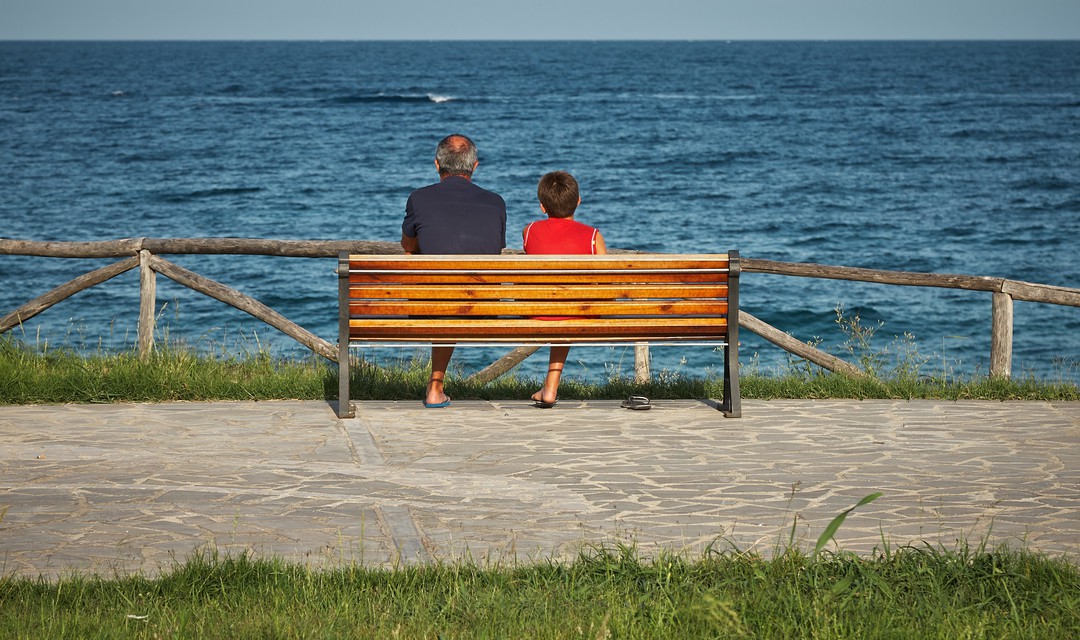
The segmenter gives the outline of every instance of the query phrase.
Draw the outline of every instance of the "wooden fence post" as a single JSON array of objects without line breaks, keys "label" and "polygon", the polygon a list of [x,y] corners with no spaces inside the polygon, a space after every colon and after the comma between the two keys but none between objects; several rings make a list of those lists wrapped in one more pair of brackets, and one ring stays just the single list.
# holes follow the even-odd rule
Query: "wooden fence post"
[{"label": "wooden fence post", "polygon": [[140,358],[146,358],[153,350],[156,309],[156,274],[150,264],[151,253],[146,250],[140,250],[139,254],[140,266],[140,305],[137,335]]},{"label": "wooden fence post", "polygon": [[990,377],[1008,378],[1011,376],[1013,338],[1013,299],[1010,294],[1001,292],[994,292],[992,303],[991,351],[990,356]]},{"label": "wooden fence post", "polygon": [[635,363],[634,367],[635,371],[635,383],[640,384],[645,384],[649,383],[651,379],[650,366],[650,351],[647,343],[641,343],[634,346]]}]

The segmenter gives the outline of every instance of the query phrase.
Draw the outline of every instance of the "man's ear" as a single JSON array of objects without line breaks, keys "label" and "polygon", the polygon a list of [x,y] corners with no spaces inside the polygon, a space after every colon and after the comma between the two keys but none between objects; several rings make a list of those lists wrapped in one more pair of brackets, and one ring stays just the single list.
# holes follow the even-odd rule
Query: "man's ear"
[{"label": "man's ear", "polygon": [[437,172],[440,171],[441,171],[440,165],[438,159],[435,159],[434,161],[436,168]]},{"label": "man's ear", "polygon": [[543,203],[540,203],[540,208],[542,212],[546,214],[548,213]]}]

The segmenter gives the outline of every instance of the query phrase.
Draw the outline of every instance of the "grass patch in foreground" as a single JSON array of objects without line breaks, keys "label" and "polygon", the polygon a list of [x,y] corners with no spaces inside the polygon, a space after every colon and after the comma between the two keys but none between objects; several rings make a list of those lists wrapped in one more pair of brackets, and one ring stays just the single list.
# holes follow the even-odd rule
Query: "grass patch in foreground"
[{"label": "grass patch in foreground", "polygon": [[9,577],[0,581],[0,637],[21,638],[244,638],[267,637],[434,638],[928,638],[1072,638],[1080,636],[1080,569],[1066,560],[1008,548],[946,552],[920,547],[903,547],[863,557],[845,553],[807,554],[789,549],[770,559],[744,553],[709,551],[694,560],[672,553],[644,560],[632,546],[586,548],[573,562],[484,567],[469,563],[444,563],[383,569],[356,567],[313,569],[277,560],[198,554],[156,578],[69,576],[56,581]]},{"label": "grass patch in foreground", "polygon": [[[337,397],[337,366],[320,358],[289,359],[258,352],[239,355],[200,353],[182,346],[161,346],[144,359],[132,351],[84,353],[68,348],[36,349],[6,335],[0,337],[0,404],[28,404],[296,399],[303,400],[331,400]],[[1080,388],[1069,382],[1042,382],[1033,378],[993,379],[984,377],[939,379],[916,375],[899,375],[854,377],[792,367],[789,372],[776,375],[758,374],[753,367],[744,367],[741,383],[744,399],[812,399],[837,398],[1029,400],[1080,400]],[[651,382],[642,385],[616,373],[598,385],[568,376],[560,387],[561,399],[621,399],[635,393],[657,399],[722,398],[722,382],[718,377],[693,378],[666,371],[655,373]],[[421,356],[382,367],[360,366],[353,369],[352,394],[356,400],[419,400],[428,378],[427,361]],[[456,399],[526,400],[540,385],[540,381],[512,373],[486,384],[471,383],[459,369],[450,371],[447,392]]]},{"label": "grass patch in foreground", "polygon": [[743,398],[770,399],[881,399],[990,400],[1005,401],[1010,400],[1073,401],[1080,400],[1080,386],[1067,382],[1040,381],[1030,377],[1009,379],[982,377],[942,379],[923,377],[880,378],[871,376],[856,377],[832,373],[794,373],[774,377],[759,375],[741,377]]}]

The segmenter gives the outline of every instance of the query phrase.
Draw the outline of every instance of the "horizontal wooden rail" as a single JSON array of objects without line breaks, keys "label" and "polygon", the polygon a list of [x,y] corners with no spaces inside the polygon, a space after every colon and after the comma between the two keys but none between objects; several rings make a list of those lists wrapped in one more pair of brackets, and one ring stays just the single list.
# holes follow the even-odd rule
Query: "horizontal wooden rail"
[{"label": "horizontal wooden rail", "polygon": [[1013,299],[1070,306],[1080,306],[1080,289],[1070,288],[1008,280],[1003,278],[948,274],[893,271],[804,263],[781,262],[743,257],[743,273],[759,273],[789,276],[844,280],[893,285],[960,289],[1009,294]]},{"label": "horizontal wooden rail", "polygon": [[[289,240],[250,238],[134,238],[103,241],[36,241],[0,238],[0,254],[63,258],[103,258],[132,256],[144,250],[157,254],[196,254],[261,255],[279,257],[319,258],[337,257],[341,251],[357,254],[378,255],[399,255],[405,253],[398,242],[358,240]],[[608,253],[646,253],[638,251],[611,248]],[[523,254],[521,250],[503,249],[505,255]]]},{"label": "horizontal wooden rail", "polygon": [[804,263],[781,262],[768,260],[745,258],[744,263],[744,271],[779,275],[846,280],[893,285],[953,288],[986,291],[1000,291],[1003,279],[999,278],[947,274],[894,271]]},{"label": "horizontal wooden rail", "polygon": [[209,254],[260,255],[284,257],[324,258],[331,257],[336,258],[341,250],[362,254],[403,254],[400,243],[382,241],[288,240],[245,238],[135,238],[104,241],[70,242],[29,241],[0,238],[0,254],[66,258],[102,258],[131,256],[145,250],[155,254]]},{"label": "horizontal wooden rail", "polygon": [[1080,290],[1070,288],[1008,280],[1004,280],[1001,292],[1017,300],[1054,304],[1066,306],[1080,306]]}]

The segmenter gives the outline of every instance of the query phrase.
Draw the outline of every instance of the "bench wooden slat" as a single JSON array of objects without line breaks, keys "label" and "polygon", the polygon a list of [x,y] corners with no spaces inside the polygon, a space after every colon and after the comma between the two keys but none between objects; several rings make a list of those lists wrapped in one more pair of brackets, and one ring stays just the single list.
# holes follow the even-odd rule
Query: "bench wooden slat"
[{"label": "bench wooden slat", "polygon": [[688,339],[721,338],[727,335],[727,321],[723,318],[696,319],[696,322],[682,322],[673,318],[564,320],[506,319],[499,318],[486,320],[407,319],[390,322],[375,320],[350,320],[349,339],[374,339],[387,342],[429,339],[472,341],[482,341],[498,339],[514,339],[524,343],[545,342],[555,337],[570,341],[585,338],[619,340],[633,340],[667,336],[671,339]]},{"label": "bench wooden slat", "polygon": [[655,299],[660,298],[727,298],[728,288],[726,284],[694,284],[680,283],[672,285],[635,284],[631,286],[623,285],[600,285],[592,284],[582,287],[564,285],[513,284],[479,285],[463,290],[457,286],[412,285],[381,284],[349,287],[351,300],[392,299],[431,300],[460,299],[467,298],[473,300],[506,299],[527,300],[573,299],[590,300],[607,300],[637,298]]},{"label": "bench wooden slat", "polygon": [[727,302],[719,300],[692,300],[554,301],[486,301],[456,300],[446,301],[420,300],[402,301],[363,301],[350,304],[350,314],[355,317],[370,316],[432,315],[439,316],[656,316],[718,314],[726,313]]},{"label": "bench wooden slat", "polygon": [[692,264],[695,269],[728,270],[731,263],[727,256],[716,254],[683,254],[677,255],[651,254],[607,254],[603,255],[572,255],[562,256],[542,255],[463,256],[385,256],[371,255],[349,256],[350,270],[354,271],[367,269],[385,271],[449,270],[464,269],[471,271],[490,270],[505,271],[519,269],[531,270],[542,269],[618,270],[629,269],[680,269]]},{"label": "bench wooden slat", "polygon": [[540,273],[511,274],[491,271],[473,273],[458,272],[404,273],[374,272],[351,272],[349,276],[350,285],[363,285],[368,283],[449,285],[456,284],[466,285],[515,283],[520,284],[564,284],[587,283],[595,284],[664,283],[728,283],[727,273],[701,272],[687,272],[683,273],[626,271],[596,272],[585,271],[569,272],[564,274]]}]

